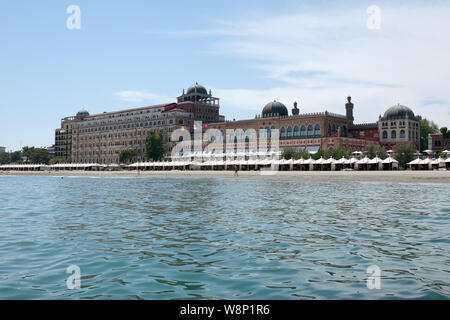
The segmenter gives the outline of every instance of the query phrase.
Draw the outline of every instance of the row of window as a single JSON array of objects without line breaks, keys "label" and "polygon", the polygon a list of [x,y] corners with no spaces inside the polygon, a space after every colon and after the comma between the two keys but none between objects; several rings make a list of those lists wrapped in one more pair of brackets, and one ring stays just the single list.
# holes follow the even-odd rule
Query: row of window
[{"label": "row of window", "polygon": [[[419,125],[418,123],[414,123],[408,122],[408,127],[412,127],[410,126],[417,128],[419,127]],[[397,126],[397,121],[391,121],[390,124],[391,127]],[[399,126],[406,126],[406,121],[399,121]],[[382,122],[382,126],[385,127],[387,127],[389,124],[389,122]]]},{"label": "row of window", "polygon": [[316,126],[310,125],[307,126],[303,125],[300,127],[296,125],[293,129],[291,126],[286,127],[288,128],[282,127],[280,130],[280,137],[281,139],[298,138],[303,138],[320,137],[321,135],[321,126],[318,124],[314,125]]},{"label": "row of window", "polygon": [[[393,130],[392,132],[391,130],[391,136],[390,134],[391,139],[397,139],[397,131]],[[399,138],[402,139],[406,138],[406,134],[405,130],[401,130],[400,133]],[[382,137],[384,138],[382,139],[388,139],[388,133],[387,131],[383,131]],[[415,138],[418,139],[418,132],[416,131],[414,135],[414,131],[412,134],[413,139],[415,135]],[[411,133],[410,131],[410,135],[411,137]]]},{"label": "row of window", "polygon": [[[92,132],[113,130],[128,129],[142,127],[162,126],[166,125],[166,120],[161,120],[163,121],[158,121],[133,124],[124,125],[120,125],[112,127],[112,126],[108,127],[92,128],[82,129],[78,132],[80,133],[87,133]],[[174,124],[174,120],[168,120],[170,125]],[[179,120],[179,125],[183,125],[183,120]]]}]

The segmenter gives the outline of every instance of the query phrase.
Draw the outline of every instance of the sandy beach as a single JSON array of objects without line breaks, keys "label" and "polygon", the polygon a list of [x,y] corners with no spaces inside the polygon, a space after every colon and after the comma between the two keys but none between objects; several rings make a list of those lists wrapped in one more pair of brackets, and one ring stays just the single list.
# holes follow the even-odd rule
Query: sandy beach
[{"label": "sandy beach", "polygon": [[176,179],[187,178],[195,178],[208,179],[212,178],[241,179],[311,179],[355,181],[381,181],[411,183],[417,182],[436,183],[450,183],[450,171],[284,171],[278,172],[240,171],[238,177],[235,176],[233,171],[142,171],[139,173],[136,171],[47,171],[31,172],[1,171],[0,176],[43,176],[66,177],[85,177],[108,178],[172,178]]}]

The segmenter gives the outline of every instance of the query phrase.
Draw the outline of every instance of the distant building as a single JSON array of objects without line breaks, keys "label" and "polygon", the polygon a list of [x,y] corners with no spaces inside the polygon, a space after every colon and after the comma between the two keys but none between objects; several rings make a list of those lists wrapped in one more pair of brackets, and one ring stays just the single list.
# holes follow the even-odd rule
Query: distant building
[{"label": "distant building", "polygon": [[445,150],[450,150],[450,139],[448,138],[444,138],[442,133],[440,131],[439,133],[435,133],[431,134],[428,135],[428,149],[432,151],[437,153],[441,152]]},{"label": "distant building", "polygon": [[6,151],[6,147],[0,147],[0,154],[7,152]]},{"label": "distant building", "polygon": [[420,127],[419,120],[411,109],[405,106],[399,104],[388,109],[382,118],[381,115],[378,122],[378,129],[380,133],[380,143],[390,149],[396,144],[409,142],[414,143],[419,150],[420,142]]},{"label": "distant building", "polygon": [[168,154],[178,141],[170,142],[170,136],[173,131],[180,128],[192,131],[195,119],[207,123],[224,121],[224,117],[219,114],[219,99],[212,96],[211,91],[196,83],[190,87],[177,98],[177,102],[91,115],[86,110],[82,110],[75,116],[62,119],[61,128],[55,130],[55,156],[65,158],[77,163],[118,163],[119,153],[126,149],[132,149],[138,151],[138,159],[143,160],[145,152],[145,139],[150,132],[162,133],[164,141]]},{"label": "distant building", "polygon": [[[296,101],[290,115],[285,105],[277,101],[269,102],[263,107],[262,112],[253,119],[234,121],[225,121],[225,117],[220,114],[219,98],[213,97],[210,91],[197,83],[182,92],[176,102],[91,115],[86,110],[82,110],[75,116],[62,119],[60,128],[55,130],[55,156],[65,158],[77,163],[118,163],[119,153],[126,149],[137,150],[139,160],[144,160],[145,150],[145,139],[150,132],[162,133],[167,153],[170,154],[173,147],[179,141],[171,141],[170,136],[175,129],[186,129],[192,134],[194,130],[194,121],[200,121],[204,123],[203,129],[219,129],[224,137],[227,129],[255,130],[258,139],[270,140],[272,130],[277,129],[279,133],[279,146],[281,150],[286,148],[303,149],[313,152],[324,150],[341,148],[351,152],[364,150],[370,144],[380,144],[390,149],[396,143],[413,142],[418,148],[420,133],[419,122],[412,110],[407,107],[399,105],[389,108],[377,123],[354,124],[354,104],[349,96],[345,105],[345,115],[328,112],[301,113]],[[243,143],[248,147],[247,140]]]},{"label": "distant building", "polygon": [[55,145],[51,145],[53,146],[47,147],[47,151],[48,151],[50,156],[53,157],[55,157]]},{"label": "distant building", "polygon": [[[279,148],[282,150],[286,148],[300,149],[304,149],[310,152],[315,152],[320,149],[324,150],[341,148],[351,152],[364,150],[368,144],[379,144],[380,140],[378,123],[354,124],[354,114],[353,116],[354,105],[349,96],[345,105],[345,115],[328,112],[301,113],[296,101],[292,110],[292,115],[289,115],[288,110],[284,104],[276,101],[271,102],[264,106],[261,114],[250,120],[230,121],[211,124],[207,127],[221,130],[223,135],[230,129],[254,129],[258,134],[258,138],[270,138],[271,130],[279,130]],[[236,143],[239,141],[236,137]]]}]

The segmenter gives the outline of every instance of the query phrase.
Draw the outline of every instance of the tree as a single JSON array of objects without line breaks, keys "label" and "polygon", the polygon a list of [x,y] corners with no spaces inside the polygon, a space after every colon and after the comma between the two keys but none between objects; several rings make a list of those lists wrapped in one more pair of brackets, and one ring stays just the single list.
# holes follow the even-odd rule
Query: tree
[{"label": "tree", "polygon": [[317,151],[314,155],[313,153],[311,156],[311,158],[315,160],[317,160],[324,156],[324,151],[322,150]]},{"label": "tree", "polygon": [[50,162],[51,165],[56,164],[60,164],[71,163],[71,160],[69,159],[67,159],[63,157],[55,157],[51,159]]},{"label": "tree", "polygon": [[416,151],[416,146],[411,143],[402,143],[404,144],[399,144],[395,145],[393,149],[394,151],[394,158],[399,162],[399,166],[403,168],[406,168],[406,164],[414,160],[414,155]]},{"label": "tree", "polygon": [[163,138],[161,133],[157,134],[154,132],[150,132],[147,137],[145,141],[145,157],[153,161],[158,161],[162,159],[164,155],[165,150],[164,152]]},{"label": "tree", "polygon": [[387,153],[384,147],[380,146],[381,145],[369,144],[365,149],[365,150],[367,157],[372,159],[373,158],[378,157],[382,159],[388,158],[387,157]]},{"label": "tree", "polygon": [[305,159],[305,160],[310,158],[311,157],[310,153],[306,150],[302,149],[303,150],[299,150],[294,154],[293,159],[297,160],[301,158]]},{"label": "tree", "polygon": [[324,152],[324,158],[329,159],[329,158],[338,159],[345,158],[349,158],[350,155],[348,151],[339,148],[337,149],[335,149],[331,148]]},{"label": "tree", "polygon": [[27,159],[29,159],[31,155],[31,154],[35,148],[34,147],[30,147],[27,146],[23,147],[22,152],[23,156],[27,157]]},{"label": "tree", "polygon": [[292,148],[287,148],[282,152],[281,157],[284,159],[289,160],[293,158],[294,158],[295,152],[296,151]]},{"label": "tree", "polygon": [[42,149],[33,147],[33,148],[29,150],[28,154],[28,158],[30,162],[30,163],[37,164],[49,164],[50,158],[51,158],[49,153],[47,149]]},{"label": "tree", "polygon": [[120,152],[119,157],[119,162],[122,163],[129,163],[134,160],[137,156],[138,155],[136,150],[128,149]]},{"label": "tree", "polygon": [[21,162],[22,158],[22,154],[21,151],[16,151],[11,153],[10,154],[11,158],[11,162],[14,163]]},{"label": "tree", "polygon": [[426,118],[421,118],[419,115],[420,129],[420,150],[422,151],[428,149],[428,135],[430,134],[439,132],[437,124],[432,121],[427,120]]},{"label": "tree", "polygon": [[450,139],[450,131],[448,131],[447,127],[442,127],[440,130],[441,134],[442,132],[443,138]]},{"label": "tree", "polygon": [[0,155],[0,165],[9,164],[11,163],[11,158],[10,153],[3,153],[1,154]]}]

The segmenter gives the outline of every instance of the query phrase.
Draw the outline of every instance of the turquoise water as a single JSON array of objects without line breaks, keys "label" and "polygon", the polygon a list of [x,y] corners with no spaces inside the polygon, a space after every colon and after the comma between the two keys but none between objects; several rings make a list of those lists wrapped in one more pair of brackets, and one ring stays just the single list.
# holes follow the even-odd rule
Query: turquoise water
[{"label": "turquoise water", "polygon": [[[450,298],[450,198],[447,184],[421,184],[273,179],[119,179],[32,177],[0,177],[0,299],[309,299]],[[65,281],[70,276],[65,269],[75,264],[81,269],[81,289],[69,291]],[[381,269],[381,289],[368,290],[366,268],[375,264]]]}]

